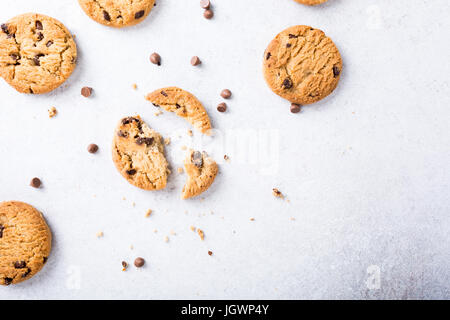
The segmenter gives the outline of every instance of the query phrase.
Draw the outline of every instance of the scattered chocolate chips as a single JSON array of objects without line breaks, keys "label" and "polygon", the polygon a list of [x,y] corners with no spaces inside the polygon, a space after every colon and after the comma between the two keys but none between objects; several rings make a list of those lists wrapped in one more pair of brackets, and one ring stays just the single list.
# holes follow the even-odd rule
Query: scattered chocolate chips
[{"label": "scattered chocolate chips", "polygon": [[14,268],[17,269],[21,269],[26,267],[26,262],[24,261],[16,261],[14,264]]},{"label": "scattered chocolate chips", "polygon": [[99,148],[98,145],[94,144],[89,144],[87,149],[89,153],[93,154],[97,152]]},{"label": "scattered chocolate chips", "polygon": [[282,85],[285,89],[289,89],[292,88],[293,84],[291,79],[290,78],[286,78],[283,82]]},{"label": "scattered chocolate chips", "polygon": [[4,284],[6,285],[10,285],[12,283],[13,279],[11,278],[5,277],[4,280]]},{"label": "scattered chocolate chips", "polygon": [[139,19],[143,17],[145,13],[145,10],[140,10],[142,11],[137,11],[139,12],[135,13],[135,19]]},{"label": "scattered chocolate chips", "polygon": [[340,70],[337,66],[333,66],[333,71],[334,77],[336,77],[340,75]]},{"label": "scattered chocolate chips", "polygon": [[37,20],[35,23],[35,26],[37,30],[43,30],[43,26],[41,22],[42,21]]},{"label": "scattered chocolate chips", "polygon": [[28,267],[26,272],[22,274],[22,278],[24,278],[28,276],[31,272],[31,269],[29,268]]},{"label": "scattered chocolate chips", "polygon": [[190,59],[192,60],[190,61],[192,66],[196,66],[201,64],[201,61],[198,56],[194,56]]},{"label": "scattered chocolate chips", "polygon": [[31,186],[34,188],[40,188],[40,187],[42,183],[40,179],[36,177],[32,179],[30,183],[30,187]]},{"label": "scattered chocolate chips", "polygon": [[128,137],[128,133],[121,130],[119,130],[117,134],[119,137],[127,138]]},{"label": "scattered chocolate chips", "polygon": [[227,99],[229,99],[231,97],[232,93],[229,89],[226,89],[222,90],[221,94],[220,94],[222,98]]},{"label": "scattered chocolate chips", "polygon": [[53,45],[54,42],[51,40],[50,40],[46,43],[46,47],[51,47],[49,46]]},{"label": "scattered chocolate chips", "polygon": [[153,143],[154,139],[153,137],[139,137],[136,139],[136,143],[139,145],[141,145],[145,143],[148,147],[149,146]]},{"label": "scattered chocolate chips", "polygon": [[226,103],[221,103],[217,106],[217,110],[220,112],[224,112],[227,110],[227,106]]},{"label": "scattered chocolate chips", "polygon": [[90,87],[83,87],[81,90],[81,95],[87,98],[88,97],[90,97],[92,93],[93,89]]},{"label": "scattered chocolate chips", "polygon": [[35,65],[36,66],[40,66],[40,58],[44,56],[44,54],[40,53],[41,54],[36,54],[34,58],[33,57],[33,61]]},{"label": "scattered chocolate chips", "polygon": [[293,103],[292,103],[290,107],[291,114],[292,113],[299,113],[301,110],[301,105]]},{"label": "scattered chocolate chips", "polygon": [[111,19],[110,15],[107,11],[103,10],[103,16],[106,21],[111,21]]},{"label": "scattered chocolate chips", "polygon": [[0,224],[0,238],[4,237],[3,236],[3,234],[4,226]]},{"label": "scattered chocolate chips", "polygon": [[194,151],[196,152],[192,153],[191,158],[192,163],[198,168],[201,168],[203,165],[203,158],[202,154],[198,151]]},{"label": "scattered chocolate chips", "polygon": [[205,9],[209,9],[210,8],[210,4],[211,5],[209,0],[201,0],[200,3],[201,8]]},{"label": "scattered chocolate chips", "polygon": [[164,91],[159,92],[163,95],[163,96],[168,97],[168,94]]},{"label": "scattered chocolate chips", "polygon": [[145,262],[145,260],[141,257],[139,257],[135,259],[134,264],[137,268],[140,268],[144,266]]},{"label": "scattered chocolate chips", "polygon": [[131,170],[128,170],[125,172],[129,175],[135,175],[137,171],[134,169],[129,169]]},{"label": "scattered chocolate chips", "polygon": [[271,57],[271,53],[269,51],[266,56],[266,60],[267,60]]},{"label": "scattered chocolate chips", "polygon": [[203,14],[206,19],[212,19],[214,15],[214,12],[212,10],[208,9],[204,11],[204,14]]},{"label": "scattered chocolate chips", "polygon": [[150,62],[154,64],[157,64],[159,67],[161,64],[161,56],[157,53],[155,52],[150,55]]}]

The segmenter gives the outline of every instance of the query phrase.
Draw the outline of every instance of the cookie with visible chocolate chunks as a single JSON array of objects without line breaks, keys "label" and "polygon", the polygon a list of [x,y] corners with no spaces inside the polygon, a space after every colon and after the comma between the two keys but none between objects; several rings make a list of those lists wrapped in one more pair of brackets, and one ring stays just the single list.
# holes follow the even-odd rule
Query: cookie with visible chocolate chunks
[{"label": "cookie with visible chocolate chunks", "polygon": [[118,125],[114,135],[112,151],[113,162],[120,173],[128,182],[139,188],[146,190],[158,190],[166,188],[167,178],[170,173],[169,166],[164,154],[164,145],[163,140],[160,134],[147,126],[145,122],[138,116],[123,118]]},{"label": "cookie with visible chocolate chunks", "polygon": [[277,35],[271,42],[267,48],[264,55],[263,68],[265,79],[272,91],[293,103],[304,105],[316,102],[326,97],[336,88],[339,81],[342,69],[342,60],[339,51],[331,39],[325,35],[323,31],[307,26],[300,25],[288,28]]},{"label": "cookie with visible chocolate chunks", "polygon": [[51,242],[52,238],[50,230],[41,213],[30,205],[22,202],[14,201],[9,201],[0,203],[0,285],[7,285],[19,283],[30,278],[40,271],[48,259],[51,249]]},{"label": "cookie with visible chocolate chunks", "polygon": [[77,52],[76,45],[70,33],[61,22],[53,18],[41,14],[27,13],[15,17],[1,25],[0,36],[0,76],[19,92],[24,93],[40,94],[49,92],[60,86],[72,73],[76,66]]},{"label": "cookie with visible chocolate chunks", "polygon": [[211,185],[213,183],[218,172],[218,166],[216,162],[204,152],[190,150],[187,155],[184,163],[185,169],[187,176],[187,180],[185,185],[182,191],[182,199],[186,199],[197,196],[207,190]]},{"label": "cookie with visible chocolate chunks", "polygon": [[173,112],[179,116],[184,118],[198,130],[205,134],[211,134],[211,124],[210,119],[204,107],[198,99],[192,94],[186,91],[176,87],[168,87],[166,88],[159,89],[147,95],[146,99],[151,102],[156,106],[164,108],[166,111]]},{"label": "cookie with visible chocolate chunks", "polygon": [[312,5],[316,5],[324,3],[328,1],[329,0],[293,0],[299,3],[312,6]]},{"label": "cookie with visible chocolate chunks", "polygon": [[112,27],[119,28],[136,25],[144,20],[153,8],[155,4],[155,0],[136,0],[132,1],[128,0],[78,0],[81,7],[88,16],[95,21],[101,24]]}]

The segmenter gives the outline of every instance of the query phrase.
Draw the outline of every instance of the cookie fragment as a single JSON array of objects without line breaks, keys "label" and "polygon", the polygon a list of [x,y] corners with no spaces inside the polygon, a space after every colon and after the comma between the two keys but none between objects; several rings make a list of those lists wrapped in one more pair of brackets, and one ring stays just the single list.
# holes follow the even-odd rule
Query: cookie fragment
[{"label": "cookie fragment", "polygon": [[182,199],[186,199],[200,195],[202,193],[208,189],[214,181],[216,176],[218,172],[218,167],[216,162],[204,152],[190,150],[187,155],[184,163],[185,169],[187,176],[187,180],[185,185],[182,191]]},{"label": "cookie fragment", "polygon": [[299,3],[311,6],[320,4],[324,3],[329,0],[293,0]]}]

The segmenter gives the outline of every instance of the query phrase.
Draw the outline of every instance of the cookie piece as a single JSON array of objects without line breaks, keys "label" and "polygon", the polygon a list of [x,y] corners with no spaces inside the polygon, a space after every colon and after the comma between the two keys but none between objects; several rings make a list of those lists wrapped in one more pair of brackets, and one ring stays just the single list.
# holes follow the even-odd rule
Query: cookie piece
[{"label": "cookie piece", "polygon": [[312,6],[312,5],[316,5],[324,3],[329,0],[293,0],[299,3]]},{"label": "cookie piece", "polygon": [[184,164],[186,173],[188,177],[185,185],[182,191],[182,199],[186,199],[197,196],[207,190],[211,185],[213,183],[218,172],[218,166],[215,161],[204,152],[190,150],[187,155]]},{"label": "cookie piece", "polygon": [[0,37],[0,76],[19,92],[40,94],[49,92],[60,86],[72,73],[76,65],[77,53],[76,45],[70,33],[60,21],[42,14],[29,13],[14,17],[6,23],[1,24]]},{"label": "cookie piece", "polygon": [[336,87],[339,81],[342,68],[342,60],[339,52],[332,40],[329,38],[320,30],[305,26],[300,26],[291,27],[281,32],[269,45],[265,52],[264,57],[263,67],[265,79],[272,91],[293,103],[304,105],[316,102],[328,96]]},{"label": "cookie piece", "polygon": [[113,141],[112,154],[115,165],[118,170],[127,181],[135,186],[145,190],[159,190],[165,188],[168,176],[170,172],[168,168],[168,163],[164,155],[164,144],[161,135],[154,130],[148,127],[137,115],[136,117],[128,117],[121,120],[116,130]]},{"label": "cookie piece", "polygon": [[51,244],[52,236],[49,228],[40,212],[30,205],[22,202],[14,201],[0,203],[0,285],[7,285],[19,283],[30,278],[40,271],[47,260],[51,250]]},{"label": "cookie piece", "polygon": [[147,95],[146,99],[153,103],[156,106],[161,106],[167,111],[174,112],[179,116],[185,118],[197,129],[203,133],[210,135],[211,125],[209,117],[204,107],[196,97],[190,93],[177,87],[169,87],[165,88],[159,89]]},{"label": "cookie piece", "polygon": [[135,25],[143,21],[153,8],[155,4],[155,0],[136,0],[132,1],[128,0],[78,0],[81,7],[88,16],[97,22],[104,25],[118,28]]}]

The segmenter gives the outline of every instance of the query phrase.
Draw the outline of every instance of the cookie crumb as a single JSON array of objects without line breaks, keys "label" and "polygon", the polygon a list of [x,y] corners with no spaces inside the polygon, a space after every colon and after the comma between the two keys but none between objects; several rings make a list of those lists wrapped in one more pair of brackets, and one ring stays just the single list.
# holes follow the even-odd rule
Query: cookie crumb
[{"label": "cookie crumb", "polygon": [[103,237],[104,235],[105,234],[101,231],[99,232],[97,232],[96,237],[99,238]]},{"label": "cookie crumb", "polygon": [[171,138],[165,138],[164,141],[165,146],[166,145],[170,145],[171,141]]},{"label": "cookie crumb", "polygon": [[201,229],[197,229],[197,232],[203,242],[204,239],[204,233]]},{"label": "cookie crumb", "polygon": [[169,237],[167,236],[164,237],[164,242],[167,242],[165,243],[169,242]]},{"label": "cookie crumb", "polygon": [[208,253],[209,256],[212,256],[213,254],[213,252],[209,250]]},{"label": "cookie crumb", "polygon": [[153,232],[156,233],[159,231],[156,229],[154,229]]},{"label": "cookie crumb", "polygon": [[128,267],[128,263],[126,261],[122,261],[121,265],[122,263],[122,271],[126,271]]},{"label": "cookie crumb", "polygon": [[293,221],[297,220],[293,217],[290,217],[291,222],[292,221]]},{"label": "cookie crumb", "polygon": [[160,110],[159,110],[153,114],[156,116],[158,116],[164,113]]},{"label": "cookie crumb", "polygon": [[170,232],[171,235],[176,235],[176,231],[175,233],[172,229]]},{"label": "cookie crumb", "polygon": [[135,82],[133,85],[132,83],[132,88],[135,90],[137,90],[137,85]]},{"label": "cookie crumb", "polygon": [[280,198],[284,198],[284,196],[277,188],[273,188],[273,192],[272,192],[274,196]]},{"label": "cookie crumb", "polygon": [[224,159],[226,162],[230,162],[230,159],[228,155],[224,155]]},{"label": "cookie crumb", "polygon": [[194,232],[196,231],[196,230],[195,226],[190,226],[190,230]]},{"label": "cookie crumb", "polygon": [[180,148],[183,150],[187,150],[187,146],[184,145]]},{"label": "cookie crumb", "polygon": [[48,110],[49,118],[52,118],[56,116],[57,114],[57,109],[54,107],[52,107]]},{"label": "cookie crumb", "polygon": [[134,248],[134,246],[132,245],[130,245],[130,249],[133,250]]},{"label": "cookie crumb", "polygon": [[184,172],[184,171],[182,167],[178,167],[177,170],[178,173],[181,174]]},{"label": "cookie crumb", "polygon": [[254,218],[250,218],[250,221],[255,221],[255,219]]},{"label": "cookie crumb", "polygon": [[193,135],[193,131],[192,130],[188,130],[187,134],[192,137]]},{"label": "cookie crumb", "polygon": [[146,218],[150,217],[151,213],[152,215],[152,209],[148,209],[145,215],[145,217],[148,217]]}]

